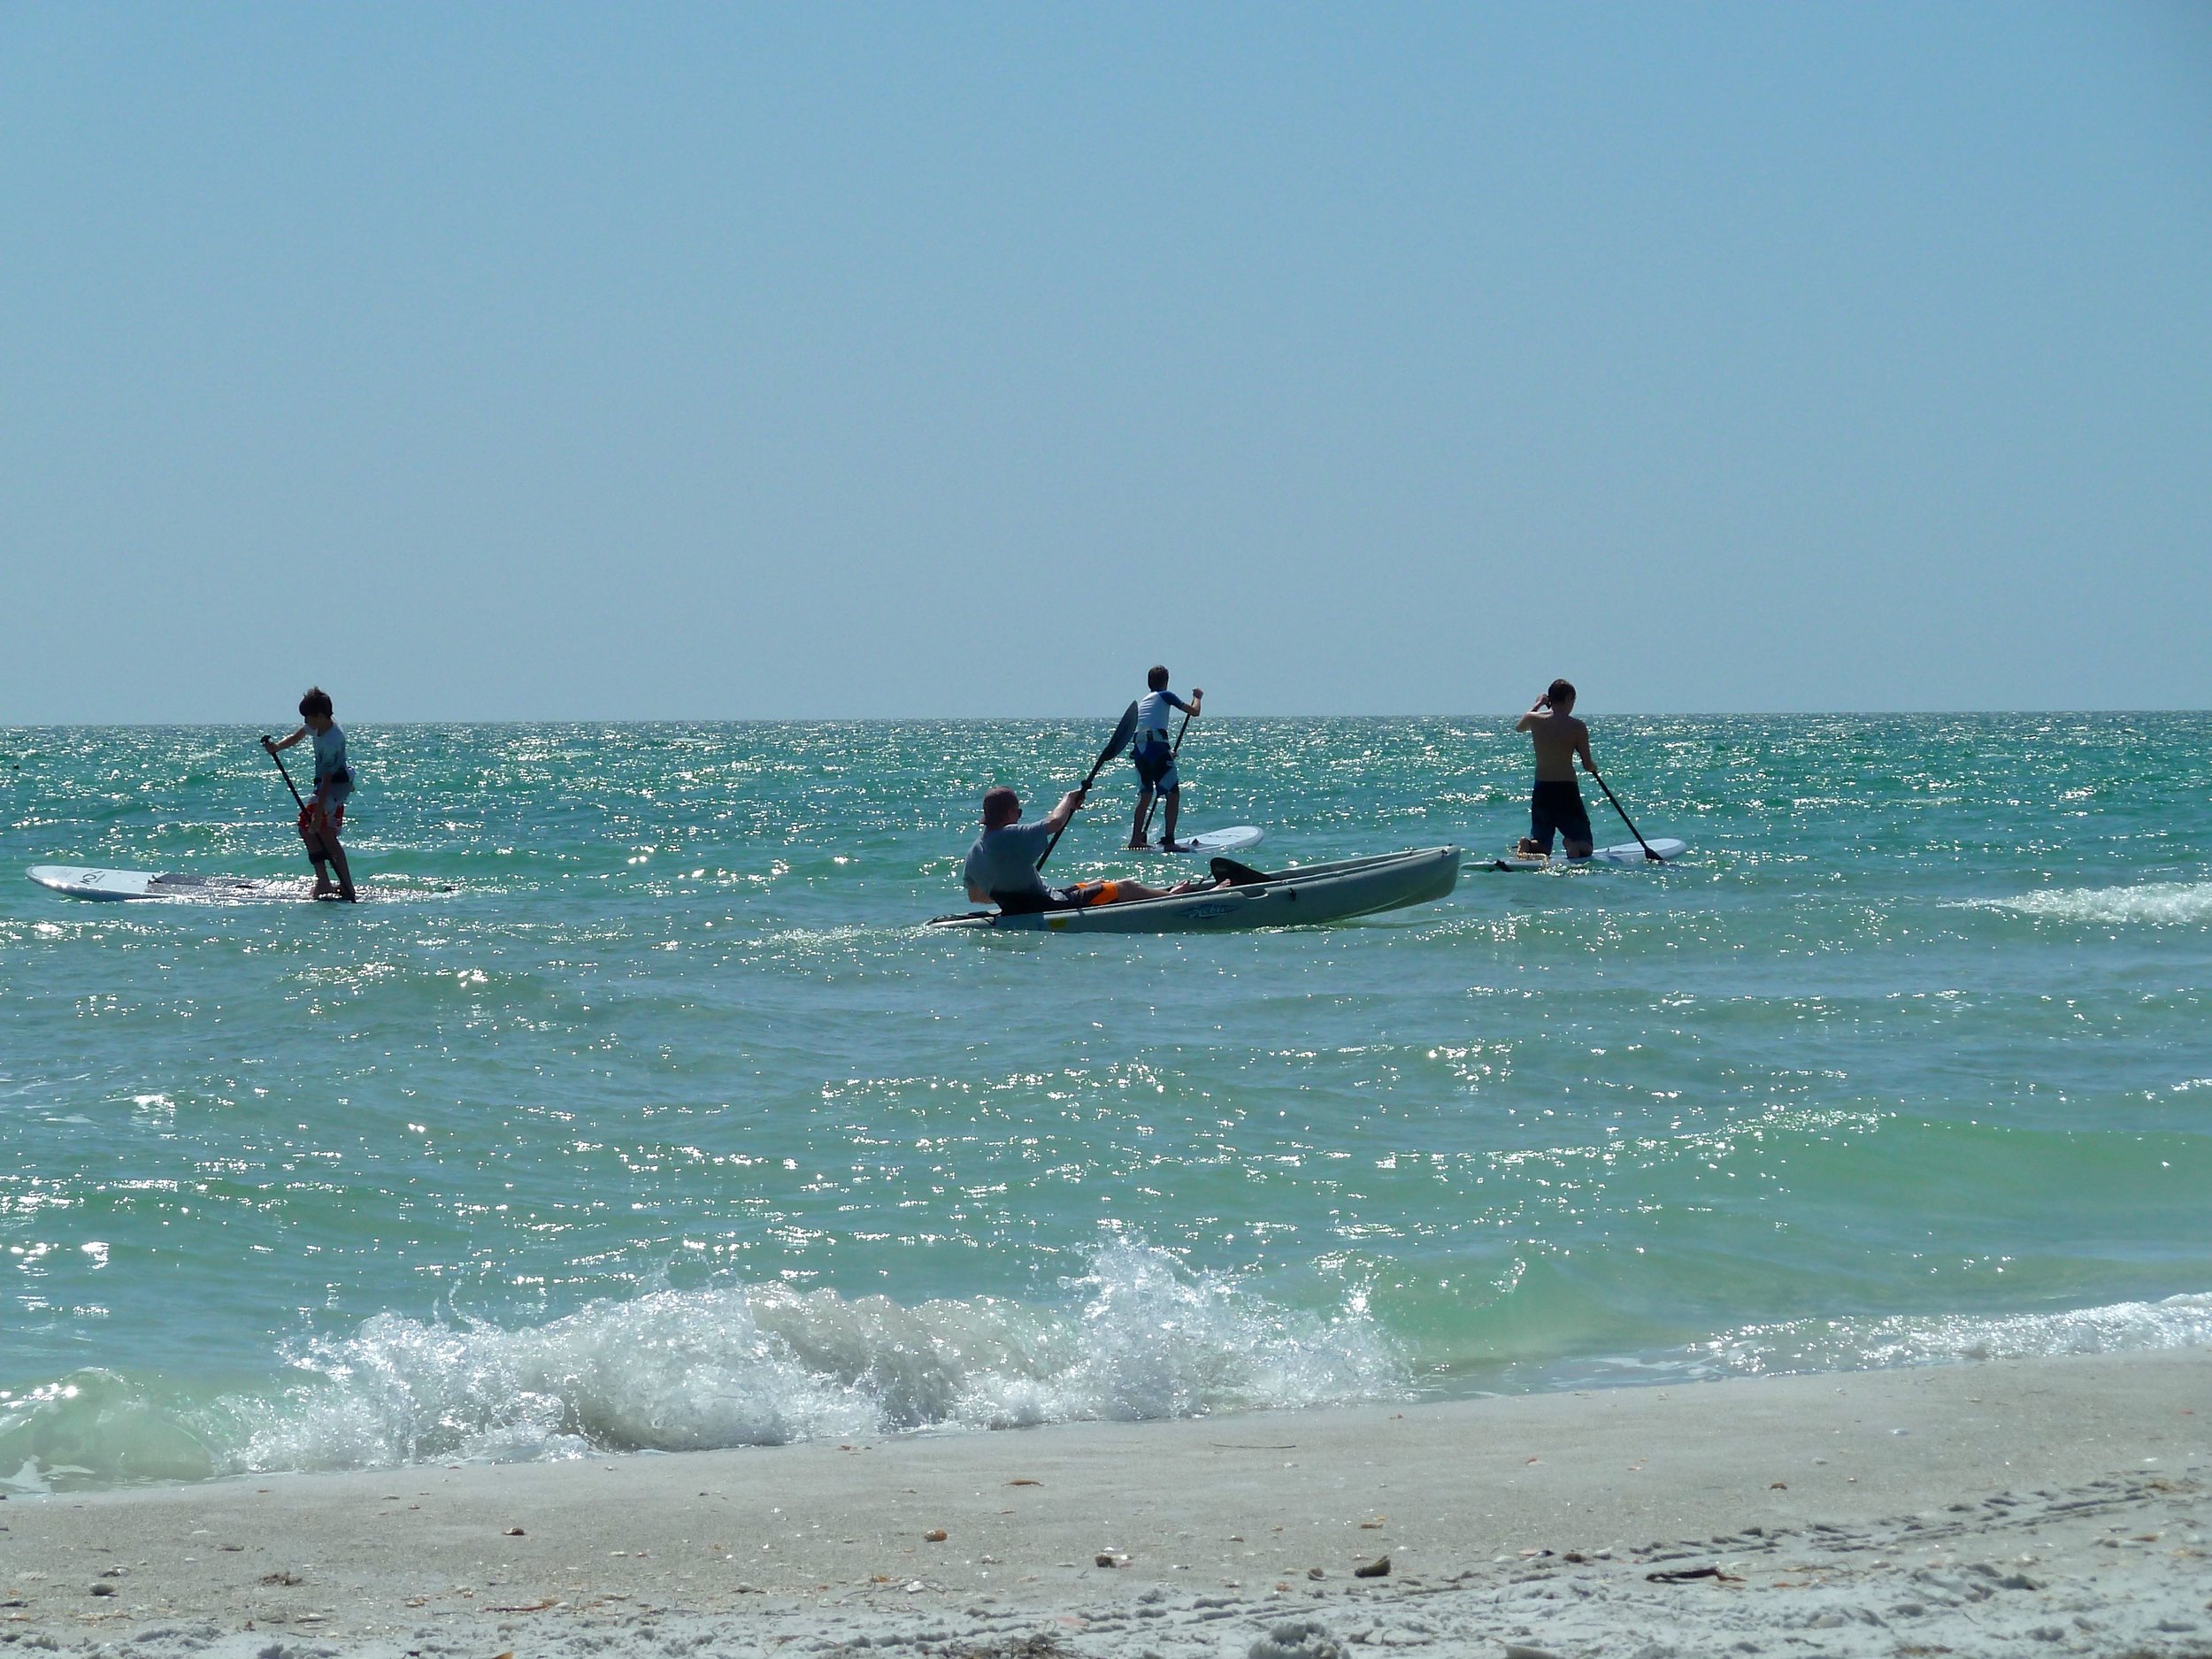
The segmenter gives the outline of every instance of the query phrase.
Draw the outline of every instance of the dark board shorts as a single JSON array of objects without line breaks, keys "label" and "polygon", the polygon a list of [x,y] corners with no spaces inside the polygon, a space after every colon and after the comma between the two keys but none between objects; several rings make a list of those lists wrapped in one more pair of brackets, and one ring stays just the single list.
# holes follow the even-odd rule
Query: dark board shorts
[{"label": "dark board shorts", "polygon": [[1547,855],[1552,851],[1555,833],[1567,842],[1590,844],[1594,839],[1588,815],[1576,780],[1539,781],[1534,786],[1531,808],[1531,837]]}]

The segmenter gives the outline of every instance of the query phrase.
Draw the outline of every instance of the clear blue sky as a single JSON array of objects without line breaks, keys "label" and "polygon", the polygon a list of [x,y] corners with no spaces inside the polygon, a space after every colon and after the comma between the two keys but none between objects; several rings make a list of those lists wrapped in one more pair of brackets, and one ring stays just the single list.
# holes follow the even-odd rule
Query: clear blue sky
[{"label": "clear blue sky", "polygon": [[0,722],[273,720],[316,679],[350,719],[1111,713],[1160,658],[1224,712],[1516,711],[1555,672],[1580,682],[1586,711],[2212,705],[2212,7],[2138,5],[1160,6],[0,5]]}]

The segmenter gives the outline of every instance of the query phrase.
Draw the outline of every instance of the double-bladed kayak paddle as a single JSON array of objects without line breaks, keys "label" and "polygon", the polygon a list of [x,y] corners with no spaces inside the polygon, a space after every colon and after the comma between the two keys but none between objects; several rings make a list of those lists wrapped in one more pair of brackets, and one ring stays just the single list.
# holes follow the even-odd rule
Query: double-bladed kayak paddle
[{"label": "double-bladed kayak paddle", "polygon": [[[1127,707],[1108,744],[1102,749],[1081,787],[1081,791],[1087,792],[1102,769],[1125,749],[1133,734],[1138,717],[1138,703],[1133,701]],[[1064,823],[1056,833],[1036,863],[1040,870],[1051,855],[1065,828]]]}]

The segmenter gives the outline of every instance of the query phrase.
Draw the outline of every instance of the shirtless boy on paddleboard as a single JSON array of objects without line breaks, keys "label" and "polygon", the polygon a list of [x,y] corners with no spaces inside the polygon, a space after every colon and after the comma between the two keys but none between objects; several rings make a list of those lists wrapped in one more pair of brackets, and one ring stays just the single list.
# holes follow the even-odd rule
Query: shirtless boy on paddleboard
[{"label": "shirtless boy on paddleboard", "polygon": [[[272,757],[311,737],[315,759],[313,787],[299,815],[298,829],[318,877],[311,896],[319,900],[334,896],[349,903],[357,900],[347,856],[339,841],[346,802],[354,789],[354,774],[347,760],[344,734],[334,722],[332,699],[318,687],[303,695],[298,706],[303,725],[281,741],[261,739]],[[329,867],[334,866],[338,881],[334,888]]]},{"label": "shirtless boy on paddleboard", "polygon": [[1574,686],[1559,678],[1518,722],[1516,729],[1531,733],[1535,755],[1535,781],[1531,805],[1531,833],[1518,843],[1517,852],[1527,856],[1549,856],[1555,834],[1563,841],[1564,856],[1571,860],[1587,859],[1594,850],[1594,838],[1588,815],[1579,790],[1575,766],[1578,757],[1585,768],[1595,774],[1586,726],[1571,714],[1577,698]]}]

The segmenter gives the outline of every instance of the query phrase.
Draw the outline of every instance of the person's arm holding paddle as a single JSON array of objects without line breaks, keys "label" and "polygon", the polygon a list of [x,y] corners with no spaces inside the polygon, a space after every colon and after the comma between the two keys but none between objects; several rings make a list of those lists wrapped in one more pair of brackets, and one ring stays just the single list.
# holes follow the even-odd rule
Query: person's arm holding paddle
[{"label": "person's arm holding paddle", "polygon": [[[354,787],[353,772],[346,759],[344,734],[336,725],[331,698],[319,687],[312,687],[300,701],[301,726],[281,741],[262,737],[262,744],[282,772],[284,769],[278,752],[312,738],[316,764],[312,793],[300,803],[299,831],[316,873],[313,898],[337,897],[350,902],[357,897],[348,859],[340,841],[345,806]],[[286,772],[286,783],[296,799],[299,793]],[[337,883],[331,882],[331,867],[336,869]]]},{"label": "person's arm holding paddle", "polygon": [[[1011,790],[987,792],[984,821],[985,836],[972,851],[964,873],[964,888],[972,902],[999,902],[1002,889],[994,889],[987,872],[989,862],[985,845],[994,832],[1002,832],[1015,824],[1020,804]],[[1042,836],[1048,831],[1054,841],[1087,800],[1087,784],[1067,793],[1051,812],[1019,832],[1025,835]],[[1026,884],[1042,891],[1041,881],[1034,879],[1036,855],[1033,849],[1025,849],[1016,861],[1017,867],[1031,880]]]},{"label": "person's arm holding paddle", "polygon": [[1087,802],[1088,785],[1084,785],[1068,792],[1044,821],[1056,833],[1064,828],[1072,817]]}]

